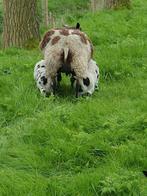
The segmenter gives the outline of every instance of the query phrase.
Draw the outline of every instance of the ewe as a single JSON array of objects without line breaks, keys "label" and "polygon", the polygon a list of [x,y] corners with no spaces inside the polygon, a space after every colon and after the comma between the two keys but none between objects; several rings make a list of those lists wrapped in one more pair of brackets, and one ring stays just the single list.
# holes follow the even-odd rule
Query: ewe
[{"label": "ewe", "polygon": [[46,78],[49,78],[48,82],[51,83],[47,85],[51,88],[47,91],[55,93],[57,82],[61,80],[61,73],[65,73],[71,76],[71,83],[76,86],[76,97],[81,94],[85,94],[87,93],[92,94],[94,90],[96,81],[93,73],[92,68],[89,68],[92,63],[94,68],[94,61],[92,61],[93,49],[92,43],[85,33],[80,30],[80,25],[78,22],[76,27],[66,27],[57,29],[53,29],[47,32],[44,36],[40,44],[40,47],[43,52],[46,66]]}]

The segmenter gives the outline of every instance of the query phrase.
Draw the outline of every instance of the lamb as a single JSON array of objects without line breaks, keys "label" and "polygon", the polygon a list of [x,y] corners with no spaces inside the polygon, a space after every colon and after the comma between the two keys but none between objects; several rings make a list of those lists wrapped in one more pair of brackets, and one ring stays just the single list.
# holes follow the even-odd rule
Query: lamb
[{"label": "lamb", "polygon": [[[76,81],[85,78],[87,73],[88,65],[89,62],[92,57],[93,51],[93,47],[91,42],[85,33],[82,32],[78,29],[71,29],[64,28],[60,29],[53,29],[47,32],[41,42],[40,47],[44,54],[45,61],[46,65],[46,78],[50,77],[52,82],[53,80],[53,85],[49,85],[53,88],[53,91],[55,91],[56,85],[56,78],[58,74],[58,73],[63,72],[67,74],[77,75],[76,76]],[[78,86],[78,82],[77,81],[77,86]]]},{"label": "lamb", "polygon": [[95,61],[91,59],[89,63],[89,68],[88,68],[90,75],[91,73],[93,83],[93,85],[94,83],[93,88],[96,88],[97,90],[98,86],[100,74],[99,71],[99,67],[96,62],[97,61]]},{"label": "lamb", "polygon": [[37,62],[34,68],[34,78],[36,82],[37,86],[40,91],[42,95],[46,96],[50,93],[50,89],[53,87],[51,87],[53,84],[53,82],[52,82],[50,77],[47,78],[46,75],[46,67],[45,60],[39,60],[41,61]]},{"label": "lamb", "polygon": [[[78,80],[79,84],[78,92],[78,95],[90,94],[91,95],[94,91],[97,86],[98,86],[99,74],[99,69],[95,61],[91,59],[88,64],[87,74],[86,76],[88,77]],[[42,94],[45,96],[48,96],[50,92],[51,86],[52,84],[53,86],[53,81],[49,78],[46,77],[46,67],[45,60],[40,60],[42,61],[37,62],[34,69],[34,79],[36,80],[37,86],[41,93]],[[76,77],[74,74],[71,79],[71,85],[75,87],[76,85]],[[58,77],[56,79],[58,83],[62,80],[61,79],[57,74]]]},{"label": "lamb", "polygon": [[[80,94],[81,95],[87,94],[92,95],[94,91],[98,86],[99,76],[99,68],[95,61],[91,59],[88,64],[88,68],[86,73],[87,73],[86,77],[82,79],[81,78],[79,79],[78,80],[79,85],[77,87],[77,83],[73,82],[74,84],[72,85],[76,86],[77,90],[76,88],[77,98]],[[76,79],[76,76],[75,77]]]}]

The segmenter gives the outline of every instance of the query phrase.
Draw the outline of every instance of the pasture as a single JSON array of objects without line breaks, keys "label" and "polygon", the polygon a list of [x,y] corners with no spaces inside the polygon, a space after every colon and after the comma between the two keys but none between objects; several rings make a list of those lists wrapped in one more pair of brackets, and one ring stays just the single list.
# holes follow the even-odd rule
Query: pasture
[{"label": "pasture", "polygon": [[99,90],[94,93],[91,97],[81,97],[76,99],[73,91],[70,87],[69,79],[65,76],[63,80],[56,96],[42,97],[36,87],[33,77],[33,71],[35,63],[43,57],[39,49],[23,49],[11,48],[4,50],[0,49],[0,164],[0,195],[5,196],[27,196],[61,195],[86,196],[98,195],[109,196],[147,195],[147,180],[141,171],[147,170],[147,61],[147,1],[134,0],[131,9],[110,10],[94,13],[87,11],[82,14],[78,14],[72,17],[66,16],[65,19],[68,24],[73,25],[78,21],[81,25],[83,30],[88,34],[94,45],[94,58],[100,66],[100,81]]}]

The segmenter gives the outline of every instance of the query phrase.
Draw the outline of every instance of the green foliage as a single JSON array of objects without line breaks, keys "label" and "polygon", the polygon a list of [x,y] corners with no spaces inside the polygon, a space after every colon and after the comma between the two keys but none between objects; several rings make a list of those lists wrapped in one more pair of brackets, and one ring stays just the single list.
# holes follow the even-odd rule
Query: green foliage
[{"label": "green foliage", "polygon": [[115,196],[136,195],[140,195],[140,190],[138,182],[139,176],[133,172],[121,172],[118,174],[112,174],[111,176],[107,177],[104,179],[99,181],[99,183],[97,189],[98,194],[104,196]]},{"label": "green foliage", "polygon": [[0,10],[0,33],[2,33],[3,27],[3,18],[1,8]]},{"label": "green foliage", "polygon": [[65,0],[56,0],[56,3],[54,0],[50,0],[52,1],[49,1],[49,11],[53,12],[51,13],[61,14],[59,15],[65,14],[66,11],[71,13],[75,13],[79,10],[83,10],[88,8],[88,6],[89,0],[67,0],[69,1]]},{"label": "green foliage", "polygon": [[35,39],[30,39],[25,43],[24,48],[28,49],[32,50],[30,49],[37,48],[39,44],[39,40]]},{"label": "green foliage", "polygon": [[66,15],[66,19],[69,25],[73,25],[79,20],[83,29],[89,36],[94,44],[95,51],[94,56],[100,67],[100,88],[90,97],[83,97],[76,99],[73,91],[69,86],[69,79],[64,76],[60,88],[55,97],[46,98],[41,96],[36,87],[33,77],[34,64],[38,61],[43,58],[41,52],[37,49],[31,50],[11,48],[0,51],[0,163],[0,195],[24,196],[29,195],[36,196],[57,195],[76,196],[74,195],[85,196],[101,195],[106,196],[126,196],[130,195],[137,196],[147,196],[146,179],[141,172],[147,169],[147,122],[146,118],[147,104],[146,105],[147,96],[146,92],[147,86],[147,80],[146,76],[147,68],[147,60],[146,53],[147,45],[146,28],[147,24],[146,1],[141,2],[136,0],[131,10],[108,11],[96,13],[79,14],[74,16]]}]

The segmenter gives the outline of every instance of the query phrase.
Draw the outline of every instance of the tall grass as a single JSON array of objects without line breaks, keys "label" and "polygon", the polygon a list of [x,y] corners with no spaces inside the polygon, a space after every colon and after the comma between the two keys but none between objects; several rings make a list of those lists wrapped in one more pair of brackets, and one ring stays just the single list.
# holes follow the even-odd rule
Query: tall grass
[{"label": "tall grass", "polygon": [[147,181],[142,172],[143,170],[147,170],[147,121],[146,116],[147,106],[146,102],[147,98],[146,90],[147,86],[146,71],[147,73],[147,58],[146,54],[147,38],[146,39],[147,14],[145,8],[147,5],[145,0],[143,2],[135,1],[131,10],[108,11],[95,13],[88,13],[81,17],[67,18],[67,22],[72,25],[76,23],[78,18],[82,28],[91,38],[95,48],[94,57],[98,63],[100,68],[100,88],[90,97],[83,97],[76,99],[73,92],[70,88],[69,80],[65,77],[56,96],[47,98],[42,97],[37,89],[33,79],[33,72],[34,64],[42,58],[42,53],[38,50],[29,50],[12,48],[0,51],[0,163],[0,195],[24,196],[29,195],[37,196],[54,195],[74,195],[86,196],[101,195],[120,196],[137,195],[146,196],[147,192],[146,185]]}]

